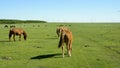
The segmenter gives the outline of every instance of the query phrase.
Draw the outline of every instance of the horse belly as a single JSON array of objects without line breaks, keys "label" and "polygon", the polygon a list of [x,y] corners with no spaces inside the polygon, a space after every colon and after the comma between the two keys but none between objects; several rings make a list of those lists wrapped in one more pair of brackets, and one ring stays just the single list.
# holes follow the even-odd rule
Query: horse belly
[{"label": "horse belly", "polygon": [[16,35],[19,35],[17,32]]}]

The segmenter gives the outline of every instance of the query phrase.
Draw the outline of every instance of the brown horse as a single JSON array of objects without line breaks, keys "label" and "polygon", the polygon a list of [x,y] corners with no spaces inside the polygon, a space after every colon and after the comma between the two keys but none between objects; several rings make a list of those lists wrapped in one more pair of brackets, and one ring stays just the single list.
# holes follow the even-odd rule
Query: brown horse
[{"label": "brown horse", "polygon": [[19,41],[21,41],[21,36],[23,33],[24,39],[25,41],[27,38],[27,33],[21,28],[11,28],[9,32],[9,41],[11,41],[11,36],[13,35],[14,42],[15,40],[16,42],[15,37],[16,35],[19,36]]},{"label": "brown horse", "polygon": [[64,57],[64,43],[66,43],[67,52],[69,56],[71,56],[72,48],[72,32],[69,30],[64,29],[60,29],[61,33],[60,31],[61,35],[60,33],[60,39],[59,43],[58,48],[62,47],[62,57]]}]

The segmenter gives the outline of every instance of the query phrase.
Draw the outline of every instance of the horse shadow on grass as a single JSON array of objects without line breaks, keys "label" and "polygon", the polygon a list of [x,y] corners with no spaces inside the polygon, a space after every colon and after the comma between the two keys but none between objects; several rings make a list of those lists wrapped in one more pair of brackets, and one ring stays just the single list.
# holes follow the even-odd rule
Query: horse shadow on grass
[{"label": "horse shadow on grass", "polygon": [[1,42],[9,42],[11,41],[1,40],[0,41]]},{"label": "horse shadow on grass", "polygon": [[59,39],[56,37],[52,37],[50,38],[44,38],[47,39]]},{"label": "horse shadow on grass", "polygon": [[59,53],[57,54],[53,54],[41,55],[29,58],[32,59],[45,59],[54,57],[55,58],[59,58],[59,55],[62,55]]}]

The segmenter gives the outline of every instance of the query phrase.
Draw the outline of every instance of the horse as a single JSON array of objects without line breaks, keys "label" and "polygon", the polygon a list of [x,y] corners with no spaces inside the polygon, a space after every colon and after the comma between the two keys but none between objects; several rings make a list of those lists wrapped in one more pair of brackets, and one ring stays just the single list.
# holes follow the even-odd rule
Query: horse
[{"label": "horse", "polygon": [[72,40],[73,40],[72,36],[72,32],[70,30],[62,29],[64,28],[60,29],[61,33],[60,31],[60,38],[58,48],[62,47],[62,56],[64,59],[64,43],[66,43],[67,53],[69,56],[70,57],[71,56],[72,48]]},{"label": "horse", "polygon": [[21,28],[11,28],[9,31],[9,41],[11,41],[11,36],[13,35],[14,42],[15,40],[16,42],[15,37],[15,36],[19,36],[19,41],[21,41],[21,36],[23,33],[24,39],[25,41],[27,38],[27,33]]}]

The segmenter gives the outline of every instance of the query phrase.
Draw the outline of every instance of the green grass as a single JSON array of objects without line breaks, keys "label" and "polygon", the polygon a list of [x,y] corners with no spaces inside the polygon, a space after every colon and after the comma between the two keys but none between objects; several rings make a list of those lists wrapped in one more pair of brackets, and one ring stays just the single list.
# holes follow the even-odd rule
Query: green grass
[{"label": "green grass", "polygon": [[[113,24],[86,24],[78,23],[80,24],[68,23],[62,23],[62,25],[68,25],[66,26],[69,27],[73,34],[73,47],[72,56],[70,57],[69,58],[66,54],[64,58],[63,59],[61,53],[61,49],[57,48],[59,40],[57,37],[56,33],[56,29],[58,25],[61,25],[60,23],[56,24],[57,23],[43,23],[37,24],[39,23],[34,24],[30,23],[31,24],[16,24],[15,23],[16,27],[21,27],[25,29],[28,35],[28,37],[27,41],[24,41],[22,37],[22,41],[18,41],[18,37],[16,37],[17,42],[9,42],[8,37],[9,28],[4,28],[4,25],[6,24],[0,24],[0,68],[120,68],[120,25],[119,23]],[[10,59],[6,59],[5,57],[10,57]]]}]

